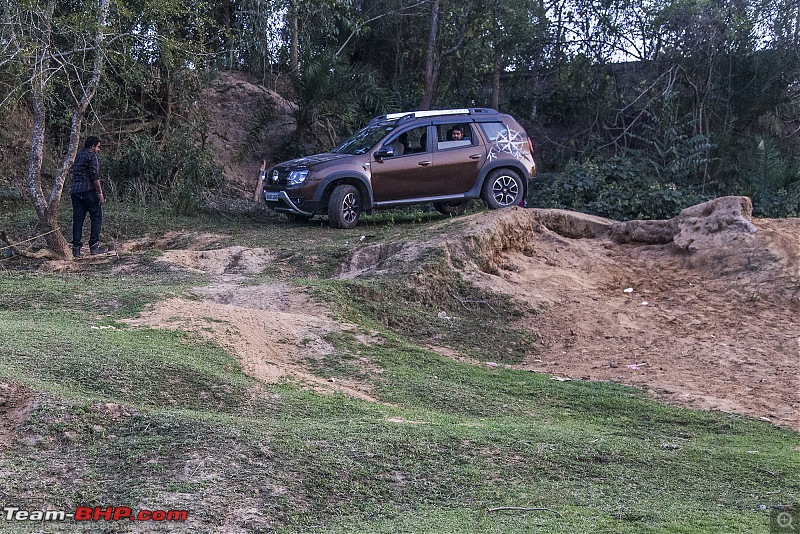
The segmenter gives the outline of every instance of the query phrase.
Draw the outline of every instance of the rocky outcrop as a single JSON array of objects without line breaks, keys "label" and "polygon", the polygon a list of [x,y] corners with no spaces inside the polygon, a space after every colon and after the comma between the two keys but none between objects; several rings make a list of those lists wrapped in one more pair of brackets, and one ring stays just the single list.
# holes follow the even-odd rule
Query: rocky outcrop
[{"label": "rocky outcrop", "polygon": [[752,222],[752,203],[750,198],[731,196],[718,198],[702,204],[693,206],[685,209],[674,219],[677,232],[673,237],[673,241],[678,248],[690,251],[726,244],[730,244],[732,234],[741,234],[748,235],[756,233],[756,228]]}]

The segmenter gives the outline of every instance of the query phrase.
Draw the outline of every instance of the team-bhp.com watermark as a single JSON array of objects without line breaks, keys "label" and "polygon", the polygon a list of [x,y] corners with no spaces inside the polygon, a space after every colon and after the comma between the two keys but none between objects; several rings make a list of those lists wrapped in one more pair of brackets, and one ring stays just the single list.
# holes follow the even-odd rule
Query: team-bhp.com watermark
[{"label": "team-bhp.com watermark", "polygon": [[167,522],[182,522],[188,519],[188,510],[141,510],[135,511],[128,507],[97,507],[79,506],[74,511],[58,510],[26,510],[18,507],[6,506],[2,508],[2,520],[23,522],[30,521],[42,522],[55,521],[144,521]]}]

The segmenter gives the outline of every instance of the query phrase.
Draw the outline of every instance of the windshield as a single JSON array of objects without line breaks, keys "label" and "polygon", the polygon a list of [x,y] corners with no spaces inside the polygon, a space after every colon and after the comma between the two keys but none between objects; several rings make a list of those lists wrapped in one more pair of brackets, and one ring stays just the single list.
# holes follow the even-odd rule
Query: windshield
[{"label": "windshield", "polygon": [[363,154],[371,149],[383,138],[396,127],[396,121],[385,121],[364,127],[351,137],[340,145],[332,150],[333,153],[357,155]]}]

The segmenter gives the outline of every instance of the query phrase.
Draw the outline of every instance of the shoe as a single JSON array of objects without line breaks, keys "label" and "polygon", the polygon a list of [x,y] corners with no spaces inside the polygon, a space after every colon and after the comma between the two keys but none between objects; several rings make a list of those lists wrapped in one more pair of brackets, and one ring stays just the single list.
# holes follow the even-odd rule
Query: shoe
[{"label": "shoe", "polygon": [[106,247],[102,247],[98,244],[95,245],[90,247],[90,254],[92,255],[103,254],[109,252],[109,249]]},{"label": "shoe", "polygon": [[80,255],[81,247],[75,246],[73,246],[72,249],[72,253],[73,257],[79,257]]}]

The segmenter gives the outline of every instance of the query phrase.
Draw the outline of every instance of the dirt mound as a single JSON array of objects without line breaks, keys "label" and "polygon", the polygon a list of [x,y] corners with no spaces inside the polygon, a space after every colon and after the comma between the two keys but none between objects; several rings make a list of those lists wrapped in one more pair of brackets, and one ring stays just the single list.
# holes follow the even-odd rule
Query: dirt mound
[{"label": "dirt mound", "polygon": [[241,246],[218,248],[220,244],[229,242],[231,238],[218,234],[190,232],[178,232],[172,231],[158,237],[146,237],[120,244],[116,249],[121,253],[128,253],[151,249],[164,250],[163,255],[155,261],[190,270],[214,274],[251,273],[261,273],[273,258],[272,253],[262,248],[248,248]]},{"label": "dirt mound", "polygon": [[[245,373],[267,383],[277,383],[286,379],[296,380],[319,391],[326,392],[337,391],[356,398],[375,401],[363,387],[348,381],[333,381],[318,377],[307,370],[313,362],[334,351],[324,339],[325,335],[342,329],[341,325],[325,317],[325,313],[312,314],[293,312],[285,312],[255,307],[252,301],[246,305],[236,304],[225,304],[207,300],[198,301],[179,299],[171,299],[161,303],[154,309],[129,322],[133,325],[192,332],[203,338],[217,342],[239,360]],[[277,288],[266,285],[246,288],[251,291],[259,290],[269,299],[275,298]],[[232,288],[228,295],[236,295],[236,301],[247,301]]]},{"label": "dirt mound", "polygon": [[[483,255],[496,258],[497,272],[474,272],[475,282],[504,291],[541,312],[523,322],[542,338],[542,351],[521,368],[576,378],[614,381],[644,387],[673,402],[686,406],[750,414],[800,429],[800,299],[800,220],[750,220],[749,211],[736,209],[738,202],[721,201],[691,208],[663,226],[675,228],[672,241],[658,244],[630,239],[620,243],[606,238],[570,239],[538,227],[536,241],[524,249],[514,247],[487,249]],[[636,236],[642,222],[612,224],[612,235]],[[499,227],[500,235],[514,229]]]},{"label": "dirt mound", "polygon": [[[275,147],[279,147],[293,126],[293,112],[295,105],[287,101],[277,93],[259,84],[258,80],[243,72],[227,71],[221,73],[204,94],[204,104],[210,120],[208,141],[214,149],[214,162],[221,166],[230,182],[243,198],[251,198],[254,192],[262,158],[271,163]],[[250,130],[260,122],[266,122],[269,126],[263,129],[265,135],[254,137],[249,135]]]},{"label": "dirt mound", "polygon": [[[449,225],[444,234],[424,243],[410,243],[396,249],[360,250],[341,276],[362,276],[405,267],[432,247],[443,249],[451,265],[471,281],[491,291],[501,291],[538,312],[520,322],[542,339],[538,352],[519,368],[579,379],[612,381],[643,387],[668,401],[685,406],[749,414],[800,430],[800,219],[752,220],[749,199],[732,196],[689,208],[672,220],[619,222],[557,210],[507,209],[466,217],[457,233]],[[370,268],[369,257],[377,260]]]},{"label": "dirt mound", "polygon": [[271,253],[263,249],[252,249],[240,246],[234,246],[221,249],[204,250],[200,251],[188,250],[171,250],[165,251],[164,255],[156,261],[179,265],[190,270],[215,274],[235,273],[235,272],[256,274],[262,272],[273,257]]}]

